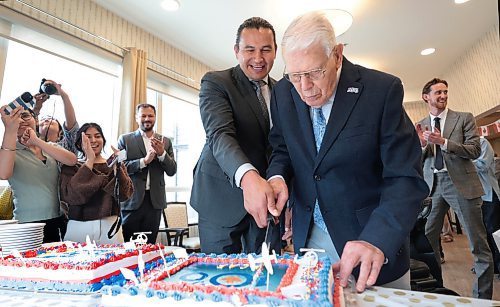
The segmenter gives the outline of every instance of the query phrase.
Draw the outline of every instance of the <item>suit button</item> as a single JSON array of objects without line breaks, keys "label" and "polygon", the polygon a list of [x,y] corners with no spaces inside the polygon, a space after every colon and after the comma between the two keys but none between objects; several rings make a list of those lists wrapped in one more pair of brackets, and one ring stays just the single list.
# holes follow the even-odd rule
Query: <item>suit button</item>
[{"label": "suit button", "polygon": [[307,206],[306,209],[306,211],[310,212],[311,210],[312,212],[312,208],[309,206]]},{"label": "suit button", "polygon": [[400,249],[397,253],[397,256],[401,255],[403,251],[403,247],[401,248]]},{"label": "suit button", "polygon": [[314,179],[317,181],[320,181],[321,180],[321,176],[319,175],[314,175]]}]

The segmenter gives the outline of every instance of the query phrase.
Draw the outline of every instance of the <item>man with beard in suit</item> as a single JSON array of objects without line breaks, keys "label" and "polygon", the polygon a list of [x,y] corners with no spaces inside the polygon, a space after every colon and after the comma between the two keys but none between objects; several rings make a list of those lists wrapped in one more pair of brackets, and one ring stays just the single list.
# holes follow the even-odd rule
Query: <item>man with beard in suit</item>
[{"label": "man with beard in suit", "polygon": [[136,108],[136,119],[139,129],[133,132],[119,136],[118,146],[120,150],[126,149],[127,158],[124,162],[134,186],[134,193],[130,199],[121,203],[121,211],[123,222],[123,234],[125,242],[129,241],[136,232],[149,232],[147,243],[155,244],[160,222],[162,211],[166,206],[166,195],[164,174],[171,176],[175,175],[177,168],[171,140],[153,131],[156,120],[156,110],[154,106],[149,104],[139,104]]},{"label": "man with beard in suit", "polygon": [[448,84],[445,80],[434,78],[425,84],[422,91],[422,98],[429,107],[429,115],[416,124],[416,128],[422,148],[422,154],[424,178],[431,191],[432,203],[432,208],[426,224],[426,234],[433,249],[439,264],[440,262],[439,241],[444,217],[450,206],[457,215],[464,228],[474,257],[475,281],[473,287],[473,297],[491,300],[493,288],[493,278],[494,270],[491,251],[488,246],[486,232],[481,212],[482,201],[481,197],[484,193],[481,183],[472,160],[478,158],[481,153],[480,141],[473,115],[467,112],[458,112],[447,108],[448,96]]}]

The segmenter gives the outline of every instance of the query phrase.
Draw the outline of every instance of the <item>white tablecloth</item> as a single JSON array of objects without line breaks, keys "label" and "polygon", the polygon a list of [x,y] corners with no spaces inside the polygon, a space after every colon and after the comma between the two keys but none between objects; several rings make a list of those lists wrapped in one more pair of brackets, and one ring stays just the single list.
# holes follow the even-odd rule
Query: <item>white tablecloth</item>
[{"label": "white tablecloth", "polygon": [[411,291],[406,291],[395,289],[377,287],[373,287],[360,294],[355,294],[350,297],[346,293],[346,305],[349,306],[351,305],[364,307],[365,306],[389,306],[393,307],[406,306],[413,306],[417,307],[424,306],[438,306],[442,307],[461,306],[477,307],[494,306],[500,306],[500,301],[494,301],[477,299],[421,292]]},{"label": "white tablecloth", "polygon": [[[346,294],[346,305],[363,307],[382,306],[394,307],[405,306],[438,306],[442,307],[461,306],[477,307],[494,306],[500,306],[500,301],[492,301],[427,293],[423,292],[405,291],[387,288],[374,287],[360,294]],[[5,307],[27,307],[40,306],[63,307],[102,306],[100,294],[84,295],[55,294],[20,291],[0,290],[0,306]]]}]

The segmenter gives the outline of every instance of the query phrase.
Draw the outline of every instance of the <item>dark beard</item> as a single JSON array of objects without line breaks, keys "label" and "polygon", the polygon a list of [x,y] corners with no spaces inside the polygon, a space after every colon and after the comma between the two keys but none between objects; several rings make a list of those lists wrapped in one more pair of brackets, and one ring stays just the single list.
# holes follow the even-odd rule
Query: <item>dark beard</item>
[{"label": "dark beard", "polygon": [[141,123],[140,128],[143,132],[148,132],[153,130],[154,126],[155,125],[151,125],[151,126],[150,128],[146,128],[143,123],[142,125]]}]

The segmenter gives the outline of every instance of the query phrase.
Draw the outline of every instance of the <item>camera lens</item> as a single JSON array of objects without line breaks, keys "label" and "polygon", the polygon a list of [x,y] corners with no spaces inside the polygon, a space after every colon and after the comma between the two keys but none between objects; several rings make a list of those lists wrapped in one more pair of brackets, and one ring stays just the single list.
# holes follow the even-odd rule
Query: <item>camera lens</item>
[{"label": "camera lens", "polygon": [[43,92],[47,94],[48,95],[52,95],[58,92],[54,85],[50,84],[43,84],[41,88]]}]

